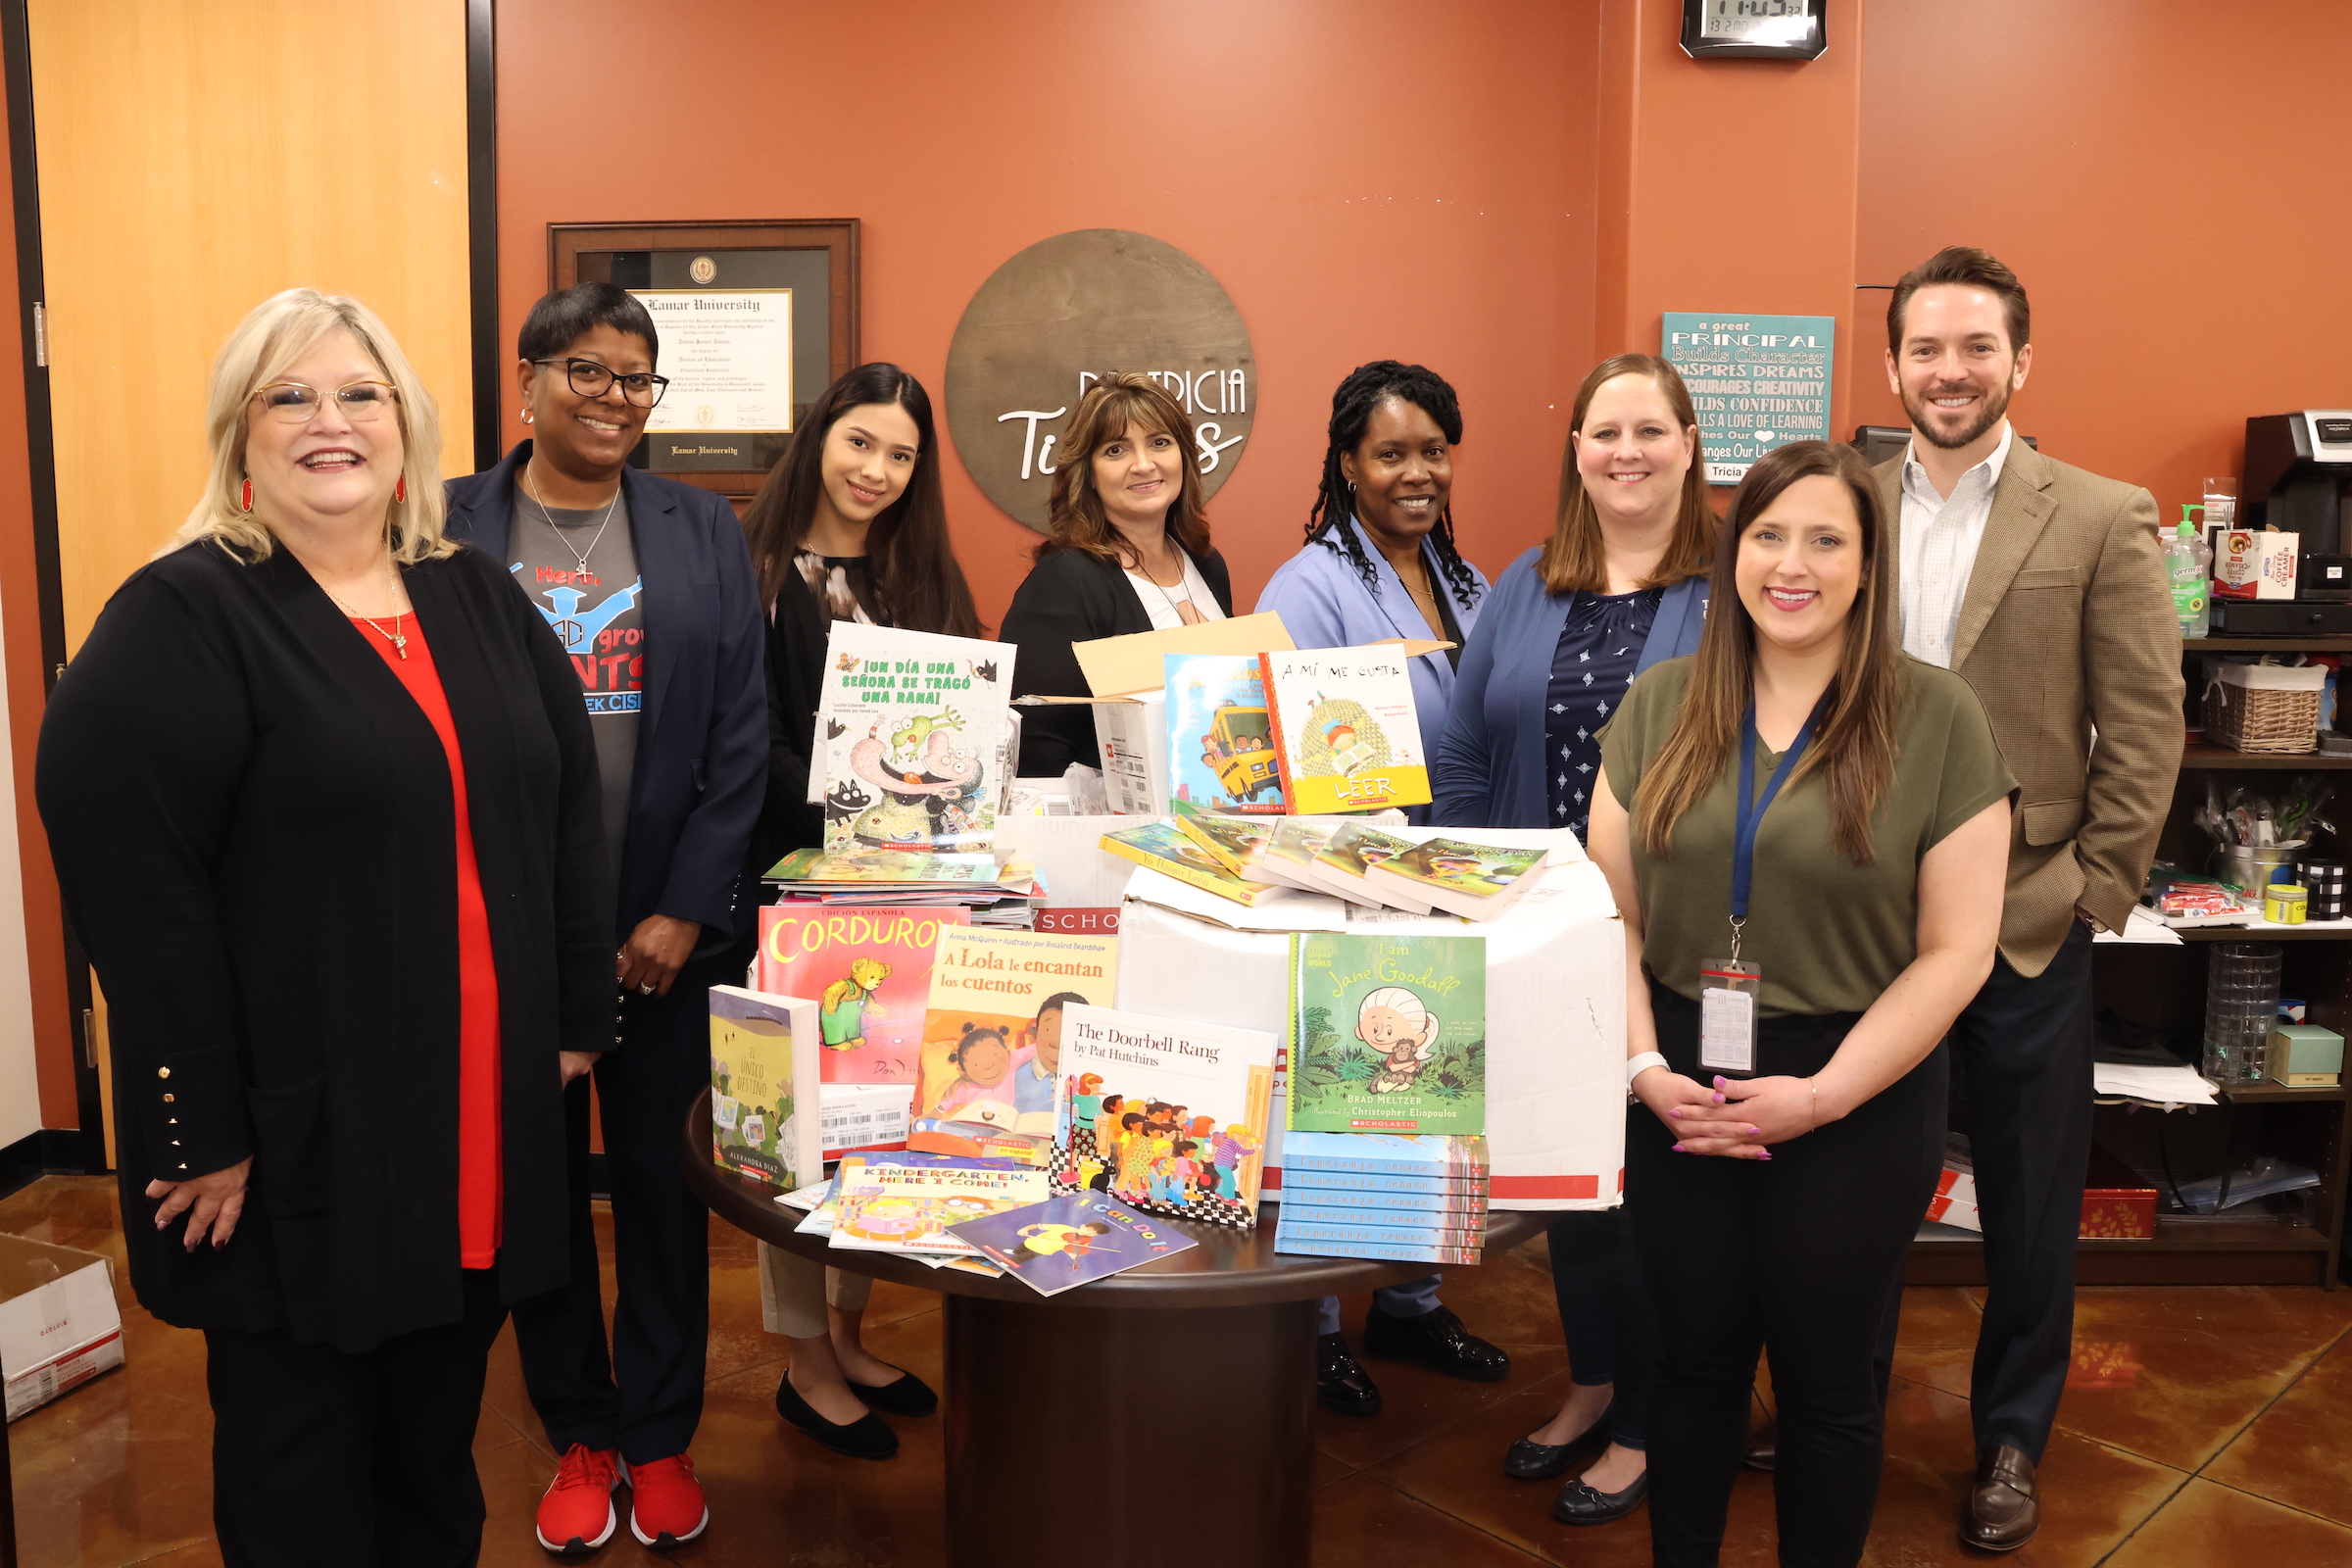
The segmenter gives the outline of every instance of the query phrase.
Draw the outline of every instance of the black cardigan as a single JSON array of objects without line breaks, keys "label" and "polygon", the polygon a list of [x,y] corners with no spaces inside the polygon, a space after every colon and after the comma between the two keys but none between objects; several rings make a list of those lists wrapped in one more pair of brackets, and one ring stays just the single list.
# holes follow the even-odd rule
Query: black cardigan
[{"label": "black cardigan", "polygon": [[[458,1212],[459,988],[454,807],[444,747],[398,678],[286,550],[251,565],[201,543],[150,563],[116,592],[51,697],[41,732],[35,789],[68,910],[109,998],[121,1205],[132,1283],[144,1307],[174,1326],[275,1330],[353,1352],[462,1316]],[[611,879],[604,859],[596,756],[577,679],[545,622],[497,562],[467,548],[403,573],[458,729],[500,995],[504,1204],[499,1290],[509,1303],[562,1285],[568,1272],[560,1049],[607,1049],[614,1036]],[[227,1248],[183,1250],[181,1222],[159,1234],[145,1185],[221,1169],[253,1156],[245,1211]]]},{"label": "black cardigan", "polygon": [[769,752],[765,798],[752,837],[745,886],[760,891],[760,878],[790,851],[822,845],[822,808],[806,801],[808,771],[811,767],[815,711],[820,699],[830,623],[817,596],[795,570],[788,569],[779,590],[766,643]]},{"label": "black cardigan", "polygon": [[[1150,613],[1119,564],[1081,551],[1064,549],[1040,559],[1013,598],[1000,632],[1001,641],[1019,645],[1013,672],[1014,695],[1085,696],[1091,691],[1072,649],[1073,643],[1153,630]],[[1024,707],[1019,770],[1023,777],[1059,777],[1072,762],[1100,765],[1091,709],[1081,706]],[[1231,577],[1220,554],[1213,549],[1192,561],[1226,615],[1232,614]]]}]

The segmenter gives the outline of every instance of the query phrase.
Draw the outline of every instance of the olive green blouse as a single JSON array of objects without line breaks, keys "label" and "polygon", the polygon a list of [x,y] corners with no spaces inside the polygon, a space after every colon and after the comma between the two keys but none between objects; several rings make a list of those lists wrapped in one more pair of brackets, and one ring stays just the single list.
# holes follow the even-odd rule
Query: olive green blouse
[{"label": "olive green blouse", "polygon": [[[1762,966],[1762,1016],[1865,1011],[1915,957],[1919,861],[1940,839],[2015,789],[1981,704],[1963,676],[1904,656],[1906,681],[1892,784],[1874,815],[1876,858],[1860,866],[1833,849],[1826,778],[1811,768],[1783,787],[1758,828],[1740,958]],[[1702,961],[1729,956],[1732,865],[1739,768],[1736,755],[1717,783],[1676,825],[1671,858],[1653,859],[1634,832],[1633,858],[1643,915],[1645,967],[1658,982],[1696,1001]],[[1603,769],[1614,795],[1630,807],[1645,768],[1667,740],[1696,660],[1687,657],[1661,662],[1636,680],[1603,734]],[[1781,758],[1758,742],[1754,788],[1760,799]]]}]

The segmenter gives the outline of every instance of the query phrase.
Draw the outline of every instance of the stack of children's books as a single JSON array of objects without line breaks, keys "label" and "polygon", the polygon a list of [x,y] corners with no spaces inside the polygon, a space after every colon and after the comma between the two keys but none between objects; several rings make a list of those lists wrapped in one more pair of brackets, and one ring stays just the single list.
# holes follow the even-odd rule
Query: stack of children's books
[{"label": "stack of children's books", "polygon": [[1490,1168],[1484,1140],[1485,940],[1479,937],[1316,932],[1292,937],[1291,1039],[1276,1250],[1284,1252],[1464,1264],[1480,1261]]},{"label": "stack of children's books", "polygon": [[1105,833],[1100,843],[1105,852],[1251,907],[1279,889],[1290,888],[1336,897],[1358,906],[1426,915],[1434,912],[1482,921],[1497,917],[1540,882],[1548,852],[1544,848],[1501,846],[1453,836],[1425,837],[1426,831],[1334,815],[1247,816],[1200,809],[1179,801],[1170,819]]},{"label": "stack of children's books", "polygon": [[803,1191],[782,1195],[777,1201],[809,1210],[797,1229],[804,1234],[825,1236],[833,1249],[903,1253],[935,1268],[956,1267],[992,1276],[1002,1271],[974,1246],[948,1233],[952,1225],[1039,1203],[1050,1196],[1048,1173],[1015,1161],[906,1152],[845,1155],[821,1192]]}]

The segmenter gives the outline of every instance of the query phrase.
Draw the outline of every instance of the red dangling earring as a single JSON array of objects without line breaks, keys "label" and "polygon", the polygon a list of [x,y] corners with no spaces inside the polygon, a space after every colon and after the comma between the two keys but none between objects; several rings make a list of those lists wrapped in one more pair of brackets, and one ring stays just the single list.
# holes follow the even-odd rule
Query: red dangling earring
[{"label": "red dangling earring", "polygon": [[250,479],[246,478],[241,482],[240,509],[245,514],[249,514],[253,511],[252,489]]},{"label": "red dangling earring", "polygon": [[394,494],[395,503],[406,503],[405,473],[397,479]]}]

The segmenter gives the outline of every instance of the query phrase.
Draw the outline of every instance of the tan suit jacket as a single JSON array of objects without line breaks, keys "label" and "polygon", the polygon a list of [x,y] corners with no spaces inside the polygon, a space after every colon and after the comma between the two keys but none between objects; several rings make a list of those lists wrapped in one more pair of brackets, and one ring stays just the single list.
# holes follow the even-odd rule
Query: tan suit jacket
[{"label": "tan suit jacket", "polygon": [[[2106,929],[2121,929],[2140,892],[2174,793],[2183,748],[2181,641],[2155,534],[2157,512],[2150,492],[2048,459],[2018,439],[2011,444],[1962,603],[1952,663],[1982,700],[2006,762],[2021,785],[2013,832],[1999,950],[2017,971],[2031,977],[2048,966],[2079,906]],[[1876,469],[1890,524],[1901,527],[1901,457]]]}]

